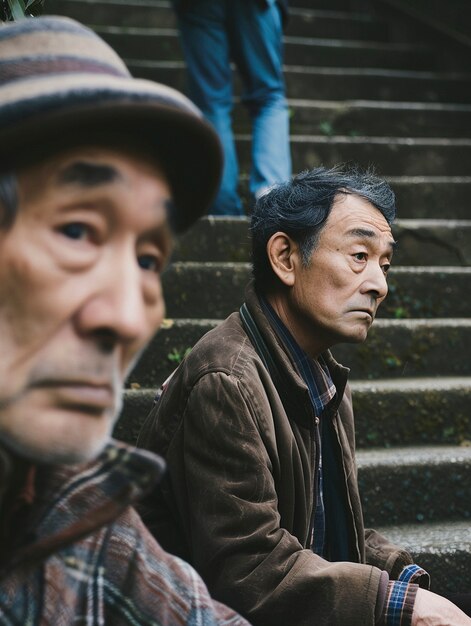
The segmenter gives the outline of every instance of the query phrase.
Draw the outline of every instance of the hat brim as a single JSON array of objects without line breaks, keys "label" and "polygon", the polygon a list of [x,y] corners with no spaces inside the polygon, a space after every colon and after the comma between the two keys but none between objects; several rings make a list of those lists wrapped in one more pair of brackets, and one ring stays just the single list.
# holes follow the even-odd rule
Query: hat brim
[{"label": "hat brim", "polygon": [[172,191],[175,208],[173,227],[177,233],[183,232],[207,211],[218,190],[222,167],[222,152],[220,142],[213,128],[194,112],[150,99],[114,96],[110,98],[95,97],[89,92],[86,98],[58,97],[55,102],[48,99],[48,105],[41,110],[40,102],[36,99],[34,112],[0,129],[0,163],[9,169],[28,163],[28,155],[39,150],[44,153],[77,144],[90,144],[96,142],[96,136],[128,136],[145,145],[149,152],[157,161],[167,177]]}]

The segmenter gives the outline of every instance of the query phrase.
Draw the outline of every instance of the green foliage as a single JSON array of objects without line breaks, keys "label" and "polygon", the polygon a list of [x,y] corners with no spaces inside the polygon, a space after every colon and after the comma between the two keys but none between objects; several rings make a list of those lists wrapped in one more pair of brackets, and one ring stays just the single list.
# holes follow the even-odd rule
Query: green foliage
[{"label": "green foliage", "polygon": [[321,133],[327,136],[333,136],[335,132],[333,125],[330,121],[324,120],[319,123],[319,129]]},{"label": "green foliage", "polygon": [[398,306],[393,309],[393,314],[395,319],[403,319],[408,317],[408,313],[407,309],[401,306]]},{"label": "green foliage", "polygon": [[167,355],[168,360],[178,365],[182,362],[184,358],[188,355],[191,350],[191,347],[187,347],[186,349],[182,350],[176,349],[178,348],[173,348],[171,352]]},{"label": "green foliage", "polygon": [[15,21],[23,19],[27,17],[40,15],[42,13],[44,2],[46,0],[0,0],[0,21]]}]

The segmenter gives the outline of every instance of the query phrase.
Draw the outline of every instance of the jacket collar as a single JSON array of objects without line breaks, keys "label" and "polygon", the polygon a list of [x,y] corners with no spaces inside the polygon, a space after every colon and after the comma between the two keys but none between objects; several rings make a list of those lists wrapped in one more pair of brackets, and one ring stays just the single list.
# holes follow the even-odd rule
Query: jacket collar
[{"label": "jacket collar", "polygon": [[[256,324],[271,354],[276,365],[277,375],[273,376],[273,381],[279,392],[286,410],[291,407],[290,414],[294,415],[296,420],[306,426],[311,425],[312,407],[307,386],[297,371],[290,355],[276,334],[262,309],[252,280],[247,286],[245,293],[246,305]],[[322,354],[336,389],[336,398],[328,405],[332,414],[336,412],[343,396],[348,379],[349,369],[336,362],[329,349]]]}]

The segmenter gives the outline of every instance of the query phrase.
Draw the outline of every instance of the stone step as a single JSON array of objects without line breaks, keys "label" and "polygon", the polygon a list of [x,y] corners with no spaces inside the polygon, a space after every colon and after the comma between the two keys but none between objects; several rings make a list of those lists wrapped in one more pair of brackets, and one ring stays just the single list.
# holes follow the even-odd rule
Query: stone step
[{"label": "stone step", "polygon": [[[251,269],[249,263],[197,263],[189,262],[181,263],[177,262],[168,268],[163,277],[163,282],[167,303],[167,315],[172,318],[193,317],[221,319],[238,308],[243,300],[244,289],[250,277]],[[380,308],[380,317],[396,318],[471,317],[470,303],[462,295],[471,292],[471,268],[455,267],[393,267],[389,275],[389,295]]]},{"label": "stone step", "polygon": [[389,31],[386,22],[379,20],[367,13],[345,12],[330,10],[320,10],[309,8],[290,8],[290,17],[286,31],[287,35],[294,35],[299,36],[372,41],[388,41]]},{"label": "stone step", "polygon": [[[131,27],[164,28],[176,28],[176,17],[170,2],[163,0],[134,0],[130,2],[118,0],[48,0],[46,7],[47,13],[65,15],[94,26],[107,25]],[[291,8],[287,32],[292,35],[330,38],[361,39],[375,41],[386,41],[388,34],[387,23],[378,20],[367,14],[350,13],[328,10],[314,10],[306,8]]]},{"label": "stone step", "polygon": [[[422,101],[470,102],[469,78],[444,74],[442,81],[439,74],[428,72],[403,72],[352,68],[286,67],[289,93],[291,97],[335,98],[347,99],[364,98],[366,92],[371,99],[401,100],[408,99]],[[138,0],[127,2],[120,0],[104,0],[97,2],[89,0],[48,0],[46,12],[68,15],[86,23],[109,24],[111,19],[119,24],[124,23],[129,27],[136,27],[143,24],[147,27],[172,28],[175,22],[169,2]],[[128,61],[134,73],[184,89],[183,63],[154,62],[134,60]],[[332,3],[325,0],[325,7],[316,3],[317,14],[324,9],[328,9],[330,19],[339,24],[346,16],[331,11]],[[295,25],[300,17],[296,8],[289,32],[298,35],[304,32]],[[368,23],[370,19],[365,15],[351,14],[353,22]],[[310,92],[306,92],[306,73],[312,77]],[[307,13],[313,13],[311,0],[306,0]],[[349,37],[364,37],[353,30]],[[322,28],[324,38],[332,36]],[[312,36],[311,25],[307,25],[308,33]],[[317,58],[313,60],[317,67],[321,64]],[[319,24],[319,14],[315,21]],[[156,45],[153,41],[151,49]],[[412,69],[409,62],[407,68]],[[345,8],[349,8],[345,1]]]},{"label": "stone step", "polygon": [[[344,162],[356,163],[363,167],[367,167],[374,163],[378,172],[384,176],[411,176],[420,175],[424,176],[441,175],[445,172],[451,172],[459,176],[469,175],[469,164],[471,160],[471,139],[428,138],[364,137],[355,137],[337,136],[329,137],[317,135],[291,135],[290,140],[293,165],[293,171],[299,171],[320,165],[331,166]],[[241,171],[249,172],[250,161],[251,135],[237,135],[237,144]]]},{"label": "stone step", "polygon": [[[405,378],[421,377],[454,376],[461,377],[471,376],[469,356],[471,352],[471,319],[405,320],[393,320],[377,319],[370,330],[367,341],[362,344],[344,344],[336,346],[333,351],[338,361],[351,368],[351,380],[363,380],[370,379],[372,388],[382,378],[401,381]],[[159,386],[180,362],[184,356],[204,334],[216,326],[220,320],[179,318],[167,320],[129,376],[127,383],[129,387],[151,388]]]},{"label": "stone step", "polygon": [[[389,43],[293,36],[284,36],[284,54],[286,63],[297,65],[315,64],[325,67],[334,67],[379,68],[417,70],[433,70],[435,66],[433,54],[429,48],[421,45],[404,43]],[[93,28],[122,56],[127,58],[164,61],[179,60],[183,59],[181,46],[176,29],[143,27],[97,25]]]},{"label": "stone step", "polygon": [[[322,134],[327,136],[340,135],[355,137],[360,136],[430,137],[471,137],[471,105],[423,103],[367,101],[334,101],[290,99],[288,104],[290,112],[290,131],[294,134]],[[250,118],[242,104],[237,103],[234,111],[235,127],[240,132],[250,132]]]},{"label": "stone step", "polygon": [[425,446],[367,450],[357,450],[358,477],[366,526],[375,528],[380,526],[444,520],[451,521],[466,521],[471,525],[471,446]]},{"label": "stone step", "polygon": [[471,521],[467,519],[459,522],[420,523],[398,526],[389,526],[378,528],[378,531],[397,545],[406,547],[413,554],[415,562],[425,568],[431,576],[431,590],[439,594],[447,592],[462,593],[469,593],[471,588]]},{"label": "stone step", "polygon": [[[370,100],[424,102],[440,102],[464,104],[471,104],[471,74],[455,73],[399,71],[395,70],[322,67],[306,67],[285,65],[284,69],[286,80],[288,97],[296,99],[337,100],[355,100],[367,97]],[[184,91],[186,87],[185,67],[183,61],[153,61],[128,58],[126,62],[131,72],[134,76],[164,83]],[[235,92],[241,92],[237,79]]]},{"label": "stone step", "polygon": [[141,428],[144,421],[152,407],[156,392],[156,389],[126,389],[124,393],[123,406],[120,416],[114,428],[113,435],[115,438],[135,446]]},{"label": "stone step", "polygon": [[[356,436],[357,447],[384,446],[388,447],[431,444],[444,445],[456,444],[471,445],[471,376],[459,378],[442,376],[427,378],[405,378],[362,381],[352,380],[351,385],[354,397]],[[467,374],[471,373],[468,365]]]},{"label": "stone step", "polygon": [[[393,225],[393,234],[399,245],[394,257],[394,266],[426,264],[437,265],[471,266],[471,220],[461,220],[405,219],[399,220]],[[175,261],[214,261],[249,262],[251,257],[251,247],[248,219],[210,216],[200,219],[191,230],[180,238],[173,257]]]},{"label": "stone step", "polygon": [[170,1],[160,0],[132,0],[128,1],[120,0],[47,0],[45,7],[45,14],[65,15],[86,24],[95,25],[108,25],[134,27],[176,28],[176,20]]},{"label": "stone step", "polygon": [[434,51],[426,45],[410,43],[395,43],[371,42],[362,40],[321,38],[293,36],[284,36],[285,63],[297,65],[332,67],[377,68],[402,70],[436,70]]},{"label": "stone step", "polygon": [[367,341],[359,344],[341,344],[334,347],[332,351],[337,359],[351,368],[351,373],[354,378],[367,379],[396,378],[401,380],[405,377],[444,376],[471,376],[471,365],[469,356],[471,352],[471,319],[456,318],[433,320],[389,320],[378,318],[369,332]]},{"label": "stone step", "polygon": [[294,3],[296,7],[302,8],[306,8],[318,10],[350,11],[352,9],[352,5],[351,0],[295,0]]},{"label": "stone step", "polygon": [[[471,417],[470,413],[471,389],[471,377],[465,378],[440,377],[396,380],[360,381],[352,380],[351,385],[353,391],[355,414],[357,447],[365,449],[381,446],[444,445],[463,445],[471,443]],[[137,382],[132,389],[125,390],[123,410],[115,429],[115,437],[134,444],[143,421],[152,407],[158,382],[153,381],[154,388],[138,388]]]},{"label": "stone step", "polygon": [[[81,5],[88,7],[92,10],[96,9],[95,5],[104,11],[106,10],[110,13],[115,14],[116,12],[133,14],[133,12],[145,9],[160,9],[171,10],[172,4],[171,0],[74,0],[48,0],[47,4],[45,8],[49,14],[59,11],[63,4],[69,12],[75,5]],[[299,12],[299,9],[320,11],[332,13],[350,13],[351,7],[350,0],[315,0],[296,0],[296,8],[290,7],[290,13]],[[85,22],[86,12],[84,8],[85,12],[75,18]],[[63,13],[69,15],[69,13],[65,13],[65,8]]]},{"label": "stone step", "polygon": [[425,219],[429,218],[436,219],[471,219],[471,213],[470,199],[471,195],[471,176],[410,176],[405,177],[388,177],[395,192],[398,210],[401,217],[411,217]]},{"label": "stone step", "polygon": [[403,265],[438,265],[471,266],[471,220],[455,220],[451,219],[446,220],[420,219],[398,220],[393,227],[394,235],[399,244],[394,262]]}]

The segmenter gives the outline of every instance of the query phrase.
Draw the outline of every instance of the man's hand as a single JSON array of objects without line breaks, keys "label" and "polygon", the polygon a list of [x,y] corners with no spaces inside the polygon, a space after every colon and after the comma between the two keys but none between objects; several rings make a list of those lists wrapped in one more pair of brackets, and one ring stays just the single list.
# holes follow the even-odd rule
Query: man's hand
[{"label": "man's hand", "polygon": [[422,589],[418,589],[412,617],[412,626],[471,626],[471,618],[469,617],[455,605],[445,598],[429,591]]}]

